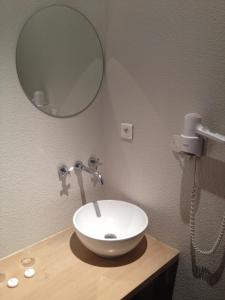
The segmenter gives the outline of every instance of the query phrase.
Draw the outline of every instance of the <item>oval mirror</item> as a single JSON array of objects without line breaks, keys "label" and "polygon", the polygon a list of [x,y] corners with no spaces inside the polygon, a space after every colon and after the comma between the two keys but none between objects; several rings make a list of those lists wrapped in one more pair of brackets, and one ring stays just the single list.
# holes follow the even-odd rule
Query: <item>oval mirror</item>
[{"label": "oval mirror", "polygon": [[95,29],[88,19],[78,11],[69,7],[58,5],[54,5],[41,9],[29,18],[22,30],[17,43],[16,56],[16,64],[19,80],[24,91],[31,102],[39,109],[43,112],[56,117],[68,117],[76,115],[86,109],[94,100],[100,88],[103,75],[104,63],[102,47],[100,40]]}]

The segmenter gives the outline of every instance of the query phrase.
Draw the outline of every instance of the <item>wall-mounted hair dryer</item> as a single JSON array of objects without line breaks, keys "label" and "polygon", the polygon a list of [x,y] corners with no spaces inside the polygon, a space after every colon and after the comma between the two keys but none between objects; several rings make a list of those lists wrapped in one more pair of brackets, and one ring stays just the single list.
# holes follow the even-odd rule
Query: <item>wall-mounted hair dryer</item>
[{"label": "wall-mounted hair dryer", "polygon": [[197,175],[197,161],[199,161],[198,157],[202,156],[204,151],[204,138],[208,138],[217,142],[225,144],[225,136],[217,133],[212,132],[206,127],[202,125],[202,116],[196,113],[190,113],[184,116],[184,132],[180,135],[174,135],[174,143],[176,148],[175,152],[182,152],[191,155],[195,156],[194,173],[194,181],[191,195],[190,210],[190,228],[191,244],[194,250],[201,254],[206,255],[212,255],[216,250],[220,244],[224,235],[225,231],[225,212],[222,220],[218,234],[214,243],[210,249],[206,250],[200,249],[196,240],[195,231],[195,225],[196,203],[200,188],[198,181],[196,181]]},{"label": "wall-mounted hair dryer", "polygon": [[204,144],[204,140],[203,137],[225,144],[225,136],[211,131],[206,127],[202,125],[202,116],[196,113],[190,113],[184,116],[184,130],[182,134],[180,135],[175,135],[174,138],[177,150],[180,152],[184,152],[191,155],[201,156],[203,153]]}]

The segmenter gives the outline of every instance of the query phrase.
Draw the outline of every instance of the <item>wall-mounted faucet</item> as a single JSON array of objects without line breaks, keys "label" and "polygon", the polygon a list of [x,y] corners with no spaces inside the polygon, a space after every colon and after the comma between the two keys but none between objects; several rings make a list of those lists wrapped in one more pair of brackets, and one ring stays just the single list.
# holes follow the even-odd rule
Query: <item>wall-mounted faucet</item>
[{"label": "wall-mounted faucet", "polygon": [[72,171],[79,172],[84,171],[94,176],[100,184],[103,185],[103,178],[100,172],[97,171],[98,166],[101,165],[98,158],[91,156],[88,161],[88,166],[85,166],[82,161],[76,161],[74,165],[74,166],[69,168],[67,165],[63,164],[58,167],[58,173],[59,177],[61,180],[71,174]]},{"label": "wall-mounted faucet", "polygon": [[99,183],[103,185],[103,178],[102,176],[97,170],[98,165],[100,164],[98,159],[94,158],[95,157],[90,157],[88,161],[88,166],[86,166],[81,162],[83,161],[76,161],[74,165],[74,170],[77,171],[84,171],[88,173],[93,175],[97,180]]}]

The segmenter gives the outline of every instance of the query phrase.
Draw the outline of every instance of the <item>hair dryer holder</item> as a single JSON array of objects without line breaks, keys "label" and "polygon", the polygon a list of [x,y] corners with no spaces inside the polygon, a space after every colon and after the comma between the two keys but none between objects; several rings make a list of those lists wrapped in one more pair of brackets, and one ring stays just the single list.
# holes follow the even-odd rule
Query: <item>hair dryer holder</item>
[{"label": "hair dryer holder", "polygon": [[202,156],[204,148],[204,138],[207,138],[215,141],[221,143],[225,144],[225,136],[211,131],[206,127],[202,125],[202,116],[196,113],[190,113],[185,115],[184,120],[184,130],[182,134],[180,135],[174,135],[174,142],[176,147],[176,151],[179,152],[183,152],[187,154],[194,155],[198,156],[198,157]]}]

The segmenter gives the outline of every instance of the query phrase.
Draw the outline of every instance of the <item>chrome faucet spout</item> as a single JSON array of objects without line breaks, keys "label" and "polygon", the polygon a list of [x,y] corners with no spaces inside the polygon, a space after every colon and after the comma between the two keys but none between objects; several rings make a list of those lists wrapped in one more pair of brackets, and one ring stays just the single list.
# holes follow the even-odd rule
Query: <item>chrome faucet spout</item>
[{"label": "chrome faucet spout", "polygon": [[103,185],[103,176],[98,171],[86,166],[80,161],[76,161],[74,165],[74,170],[77,171],[84,171],[94,176],[101,185]]}]

